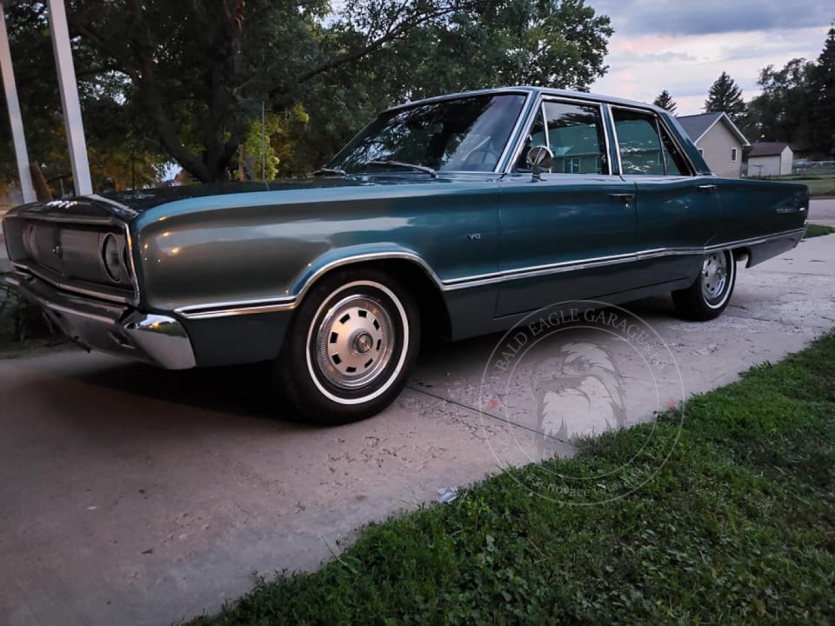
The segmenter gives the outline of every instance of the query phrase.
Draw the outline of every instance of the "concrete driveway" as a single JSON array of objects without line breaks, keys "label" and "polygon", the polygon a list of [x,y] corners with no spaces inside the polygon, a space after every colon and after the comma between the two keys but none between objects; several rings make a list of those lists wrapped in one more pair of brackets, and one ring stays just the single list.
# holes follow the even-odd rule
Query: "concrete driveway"
[{"label": "concrete driveway", "polygon": [[[493,453],[509,433],[525,446],[538,436],[535,425],[502,407],[525,405],[532,392],[523,385],[508,385],[488,374],[486,417],[479,412],[481,379],[500,337],[494,336],[434,348],[424,355],[408,389],[391,409],[374,419],[346,427],[323,429],[293,423],[290,416],[271,417],[259,367],[168,373],[102,356],[69,351],[31,359],[0,361],[0,622],[10,625],[166,624],[217,608],[251,587],[253,571],[268,576],[277,570],[314,568],[360,525],[437,498],[439,488],[466,484],[498,469],[501,459]],[[686,323],[671,317],[667,301],[643,303],[635,309],[657,332],[675,356],[686,394],[705,391],[736,379],[737,372],[798,350],[835,323],[835,235],[804,241],[796,250],[751,270],[741,270],[731,306],[720,319],[707,323]],[[629,422],[649,419],[658,399],[626,365],[623,384],[633,400]],[[582,331],[573,343],[600,339]],[[618,353],[619,343],[614,339],[600,346]]]}]

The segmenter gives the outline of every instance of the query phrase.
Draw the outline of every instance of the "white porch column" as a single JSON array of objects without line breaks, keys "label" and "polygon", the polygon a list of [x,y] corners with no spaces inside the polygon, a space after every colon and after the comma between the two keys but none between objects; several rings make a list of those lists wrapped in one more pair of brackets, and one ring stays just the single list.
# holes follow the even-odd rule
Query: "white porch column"
[{"label": "white porch column", "polygon": [[32,182],[29,160],[13,69],[2,1],[0,0],[0,68],[2,75],[16,158],[19,175],[20,186],[25,203],[34,202],[36,198]]},{"label": "white porch column", "polygon": [[84,132],[72,55],[64,0],[48,0],[51,32],[59,82],[75,190],[76,195],[85,195],[93,193]]}]

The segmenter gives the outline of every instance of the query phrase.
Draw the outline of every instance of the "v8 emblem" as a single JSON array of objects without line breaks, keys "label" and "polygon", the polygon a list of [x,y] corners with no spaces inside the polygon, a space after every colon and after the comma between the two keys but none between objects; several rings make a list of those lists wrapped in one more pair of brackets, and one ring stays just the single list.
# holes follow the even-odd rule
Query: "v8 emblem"
[{"label": "v8 emblem", "polygon": [[467,235],[469,240],[472,241],[477,241],[481,239],[481,234],[479,233],[471,233]]}]

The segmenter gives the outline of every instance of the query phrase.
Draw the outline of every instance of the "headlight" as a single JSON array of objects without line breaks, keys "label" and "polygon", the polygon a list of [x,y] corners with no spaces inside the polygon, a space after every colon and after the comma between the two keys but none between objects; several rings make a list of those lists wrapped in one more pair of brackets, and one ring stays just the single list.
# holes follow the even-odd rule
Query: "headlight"
[{"label": "headlight", "polygon": [[122,259],[122,247],[114,234],[110,233],[105,236],[102,246],[102,259],[104,267],[109,277],[113,282],[120,283],[125,273],[125,269]]}]

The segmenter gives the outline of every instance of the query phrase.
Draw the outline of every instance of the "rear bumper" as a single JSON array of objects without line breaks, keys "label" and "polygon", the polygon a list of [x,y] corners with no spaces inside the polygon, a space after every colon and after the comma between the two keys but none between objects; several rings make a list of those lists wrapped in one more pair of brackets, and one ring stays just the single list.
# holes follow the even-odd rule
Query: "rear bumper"
[{"label": "rear bumper", "polygon": [[24,272],[17,272],[0,277],[0,283],[10,287],[24,297],[42,307],[54,322],[67,336],[87,348],[138,360],[171,370],[188,369],[196,366],[194,351],[188,333],[179,321],[171,317],[154,314],[146,314],[127,307],[69,294],[59,290],[42,280]]}]

